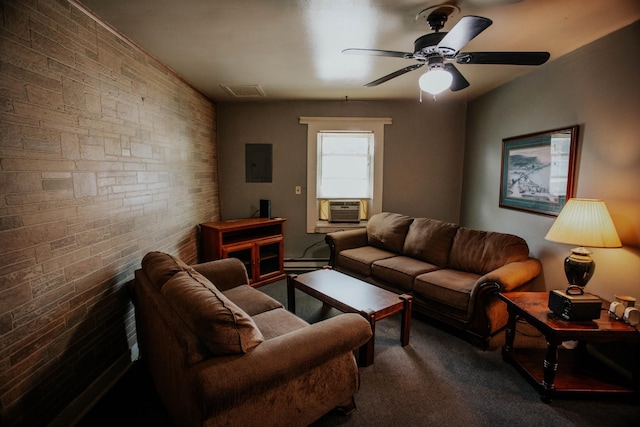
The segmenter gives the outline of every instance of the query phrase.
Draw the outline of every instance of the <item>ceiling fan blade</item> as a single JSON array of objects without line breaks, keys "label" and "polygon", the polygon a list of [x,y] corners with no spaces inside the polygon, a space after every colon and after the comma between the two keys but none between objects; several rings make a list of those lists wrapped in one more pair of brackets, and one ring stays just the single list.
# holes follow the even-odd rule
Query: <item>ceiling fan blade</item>
[{"label": "ceiling fan blade", "polygon": [[446,55],[452,55],[456,53],[469,42],[492,24],[491,20],[487,18],[476,16],[464,16],[459,21],[445,36],[438,44],[438,48]]},{"label": "ceiling fan blade", "polygon": [[456,56],[456,62],[459,64],[488,64],[511,65],[542,65],[550,58],[549,52],[464,52],[466,53],[461,53]]},{"label": "ceiling fan blade", "polygon": [[342,51],[343,54],[364,55],[375,56],[394,57],[406,59],[410,59],[413,58],[413,53],[404,52],[372,49],[349,48]]},{"label": "ceiling fan blade", "polygon": [[417,63],[419,64],[414,64],[396,71],[380,78],[369,83],[364,85],[366,87],[373,87],[406,73],[417,69],[426,64],[423,63]]},{"label": "ceiling fan blade", "polygon": [[543,64],[549,59],[550,55],[548,52],[470,52],[466,53],[461,53],[456,56],[456,62],[460,64],[494,64],[517,65],[539,65]]},{"label": "ceiling fan blade", "polygon": [[451,74],[453,78],[452,83],[450,87],[450,90],[455,92],[464,89],[470,85],[466,79],[452,63],[448,63],[444,66],[446,71],[447,71]]}]

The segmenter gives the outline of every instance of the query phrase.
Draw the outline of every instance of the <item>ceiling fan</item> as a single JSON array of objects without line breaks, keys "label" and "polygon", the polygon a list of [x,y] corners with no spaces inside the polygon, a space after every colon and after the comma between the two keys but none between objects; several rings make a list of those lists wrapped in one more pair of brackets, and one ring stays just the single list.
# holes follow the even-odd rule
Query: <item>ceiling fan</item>
[{"label": "ceiling fan", "polygon": [[492,20],[478,16],[464,16],[459,21],[449,32],[440,32],[450,15],[455,11],[460,11],[456,5],[445,4],[428,8],[419,13],[417,17],[424,16],[428,12],[426,19],[429,26],[434,33],[424,35],[415,40],[413,53],[407,52],[372,49],[349,48],[341,52],[347,54],[381,56],[415,60],[419,63],[410,65],[366,84],[365,87],[373,87],[409,72],[427,65],[428,71],[419,79],[419,85],[422,90],[435,95],[449,88],[453,91],[458,91],[469,86],[469,82],[465,78],[452,63],[466,64],[538,65],[544,64],[550,57],[549,52],[459,52],[463,47],[492,24]]}]

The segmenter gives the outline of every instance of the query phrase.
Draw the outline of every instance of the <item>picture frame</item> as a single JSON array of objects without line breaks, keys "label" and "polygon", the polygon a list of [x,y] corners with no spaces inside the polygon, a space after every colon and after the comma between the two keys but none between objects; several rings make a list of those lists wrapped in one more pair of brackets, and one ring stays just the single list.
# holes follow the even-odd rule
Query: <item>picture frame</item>
[{"label": "picture frame", "polygon": [[499,204],[501,208],[511,209],[552,216],[557,216],[565,205],[566,201],[574,196],[574,183],[576,171],[576,163],[579,125],[507,138],[503,139]]}]

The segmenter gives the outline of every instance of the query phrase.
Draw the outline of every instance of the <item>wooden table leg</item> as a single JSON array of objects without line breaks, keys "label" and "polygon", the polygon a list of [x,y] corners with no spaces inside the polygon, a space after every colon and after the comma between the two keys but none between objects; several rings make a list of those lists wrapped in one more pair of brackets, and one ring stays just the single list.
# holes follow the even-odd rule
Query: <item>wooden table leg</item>
[{"label": "wooden table leg", "polygon": [[401,323],[401,343],[403,347],[409,344],[412,310],[412,296],[410,295],[404,294],[399,296],[401,300],[402,298],[404,305]]},{"label": "wooden table leg", "polygon": [[375,325],[376,319],[374,311],[363,311],[359,313],[369,322],[372,331],[372,335],[370,339],[365,344],[360,347],[358,361],[360,366],[369,366],[373,364],[374,358],[375,331]]},{"label": "wooden table leg", "polygon": [[544,377],[541,384],[542,388],[541,400],[546,403],[551,403],[553,393],[555,389],[554,382],[555,376],[558,369],[558,344],[554,339],[547,338],[547,352],[543,363],[544,373]]},{"label": "wooden table leg", "polygon": [[505,345],[503,346],[502,353],[503,359],[507,360],[509,357],[509,353],[513,352],[514,346],[513,348],[516,331],[516,325],[517,315],[510,305],[507,307],[509,315],[506,327],[505,336]]},{"label": "wooden table leg", "polygon": [[287,276],[287,307],[290,312],[295,313],[295,290],[294,281],[298,276],[295,274],[291,274]]}]

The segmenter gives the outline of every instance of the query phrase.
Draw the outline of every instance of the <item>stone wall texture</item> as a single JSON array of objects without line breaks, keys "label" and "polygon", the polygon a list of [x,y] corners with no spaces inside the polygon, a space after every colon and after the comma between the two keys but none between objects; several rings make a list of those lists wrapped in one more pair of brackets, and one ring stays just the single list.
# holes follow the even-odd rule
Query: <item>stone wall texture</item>
[{"label": "stone wall texture", "polygon": [[151,250],[167,251],[191,263],[197,260],[197,223],[219,219],[216,119],[216,105],[148,55],[66,0],[1,0],[0,7],[0,401],[3,426],[48,424],[95,380],[136,344],[135,327],[128,286],[143,256]]}]

